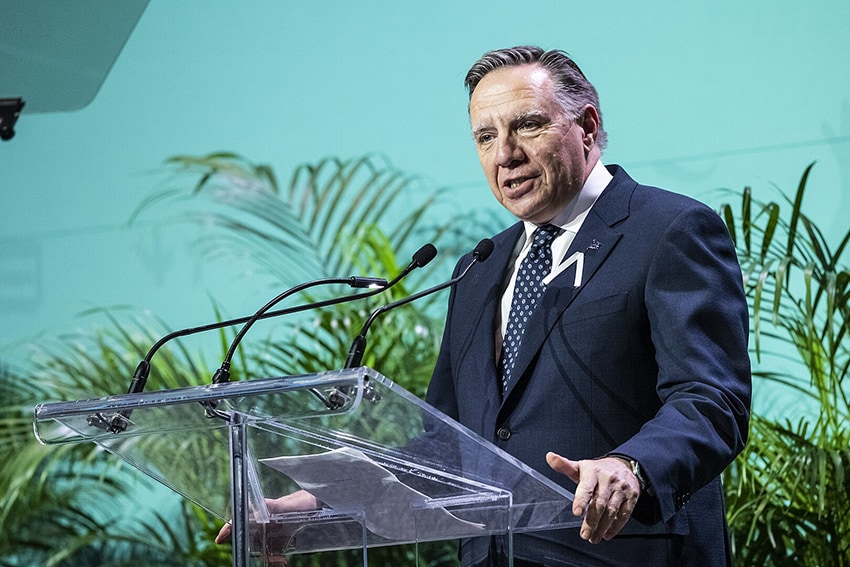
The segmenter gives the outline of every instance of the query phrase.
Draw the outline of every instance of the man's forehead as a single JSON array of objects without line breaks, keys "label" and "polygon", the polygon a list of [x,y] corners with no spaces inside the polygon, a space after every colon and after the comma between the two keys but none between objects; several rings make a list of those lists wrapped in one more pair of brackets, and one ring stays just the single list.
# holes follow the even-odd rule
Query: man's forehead
[{"label": "man's forehead", "polygon": [[504,82],[522,82],[535,85],[541,85],[552,80],[550,71],[538,63],[527,63],[519,65],[508,65],[497,68],[483,76],[479,82],[478,87],[489,83]]},{"label": "man's forehead", "polygon": [[489,73],[481,80],[470,98],[469,112],[471,121],[486,120],[488,115],[506,112],[515,115],[542,110],[541,106],[545,106],[554,101],[554,93],[553,82],[548,71],[539,65],[523,65],[497,69]]},{"label": "man's forehead", "polygon": [[551,86],[553,82],[549,71],[537,63],[500,67],[488,73],[480,80],[472,94],[472,98],[479,96],[483,93],[491,90],[514,89],[526,86],[532,88],[543,88],[547,86]]}]

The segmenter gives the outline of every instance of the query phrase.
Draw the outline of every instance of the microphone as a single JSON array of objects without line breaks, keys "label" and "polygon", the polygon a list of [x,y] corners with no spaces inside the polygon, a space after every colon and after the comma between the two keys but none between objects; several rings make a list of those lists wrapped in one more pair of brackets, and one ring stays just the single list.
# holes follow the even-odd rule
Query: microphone
[{"label": "microphone", "polygon": [[[437,250],[432,243],[426,243],[413,254],[411,262],[388,283],[385,279],[354,276],[347,278],[337,278],[317,280],[296,286],[280,295],[254,315],[174,331],[160,338],[150,349],[137,366],[127,391],[128,394],[140,393],[144,390],[151,368],[151,361],[156,352],[166,343],[176,338],[241,324],[252,324],[258,320],[265,319],[367,298],[387,290],[395,285],[415,269],[423,267],[432,261],[437,256]],[[312,286],[331,283],[344,283],[356,288],[372,287],[367,292],[324,300],[274,311],[266,311],[269,307],[292,294]],[[87,424],[116,434],[125,431],[129,424],[130,411],[125,410],[107,417],[99,412],[88,417]],[[220,367],[215,376],[222,372]],[[248,329],[243,328],[242,336]],[[231,350],[236,349],[231,344]]]},{"label": "microphone", "polygon": [[[309,282],[286,291],[274,298],[254,314],[243,326],[232,342],[220,367],[214,374],[212,384],[228,382],[230,377],[229,367],[236,348],[252,325],[270,308],[293,293],[300,291],[318,283],[342,283],[337,280],[318,280],[314,282]],[[428,262],[436,256],[436,249],[431,245],[426,245],[416,253],[408,267],[411,270]],[[383,280],[383,284],[379,289],[359,295],[367,297],[388,289],[389,283]],[[392,283],[397,283],[402,277],[396,277]],[[348,297],[343,300],[350,300]]]},{"label": "microphone", "polygon": [[374,310],[363,326],[360,333],[354,340],[349,351],[344,368],[348,369],[360,366],[366,344],[366,335],[373,322],[380,314],[457,284],[462,279],[476,263],[484,262],[490,255],[495,247],[491,239],[483,239],[476,246],[472,253],[473,259],[461,273],[456,277],[433,287],[422,291],[395,302],[389,303]]}]

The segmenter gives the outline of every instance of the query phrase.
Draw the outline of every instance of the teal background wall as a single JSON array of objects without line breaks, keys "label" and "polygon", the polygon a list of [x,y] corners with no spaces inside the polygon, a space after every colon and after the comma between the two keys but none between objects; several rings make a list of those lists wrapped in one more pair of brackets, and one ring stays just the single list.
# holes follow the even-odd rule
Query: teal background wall
[{"label": "teal background wall", "polygon": [[792,193],[806,165],[817,159],[805,208],[832,236],[845,233],[850,209],[850,99],[850,2],[805,3],[768,0],[700,2],[447,1],[413,2],[383,1],[336,2],[152,0],[94,101],[79,112],[21,115],[15,140],[0,144],[0,360],[15,361],[25,356],[27,345],[86,324],[77,314],[92,306],[127,305],[131,313],[154,313],[176,328],[213,320],[211,297],[231,316],[250,313],[274,294],[267,280],[199,257],[190,240],[203,236],[204,228],[163,223],[163,214],[146,214],[130,226],[131,213],[146,197],[176,183],[162,172],[166,156],[230,150],[271,165],[284,180],[297,164],[330,155],[351,157],[370,152],[382,153],[397,167],[453,189],[452,200],[457,208],[497,207],[482,177],[468,131],[463,77],[470,64],[486,50],[523,43],[568,50],[599,89],[610,145],[603,161],[624,165],[636,179],[695,196],[716,207],[724,198],[715,189],[754,186],[757,196],[772,198],[772,184]]}]

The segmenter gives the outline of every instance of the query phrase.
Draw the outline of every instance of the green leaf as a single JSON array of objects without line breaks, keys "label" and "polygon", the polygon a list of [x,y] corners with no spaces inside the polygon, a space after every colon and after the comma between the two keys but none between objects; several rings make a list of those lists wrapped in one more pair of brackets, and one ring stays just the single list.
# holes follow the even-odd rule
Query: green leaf
[{"label": "green leaf", "polygon": [[779,206],[774,203],[769,203],[765,208],[768,213],[768,222],[764,229],[762,240],[761,254],[760,255],[759,261],[763,263],[767,257],[770,251],[770,247],[779,222],[779,218],[780,210]]},{"label": "green leaf", "polygon": [[808,178],[811,171],[815,164],[814,161],[807,166],[799,183],[794,202],[788,229],[788,237],[786,251],[786,255],[790,256],[793,254],[797,230],[797,224],[801,214],[802,202]]},{"label": "green leaf", "polygon": [[751,253],[751,244],[752,222],[751,216],[752,204],[751,187],[745,187],[742,193],[742,226],[744,238],[745,248],[748,255]]}]

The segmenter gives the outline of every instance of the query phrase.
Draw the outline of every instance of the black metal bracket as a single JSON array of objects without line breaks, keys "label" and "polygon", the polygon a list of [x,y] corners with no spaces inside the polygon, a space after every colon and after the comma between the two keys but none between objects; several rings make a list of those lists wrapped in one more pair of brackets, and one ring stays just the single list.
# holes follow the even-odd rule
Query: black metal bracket
[{"label": "black metal bracket", "polygon": [[0,98],[0,139],[7,141],[14,137],[15,133],[14,127],[22,109],[25,105],[24,101],[20,98]]}]

